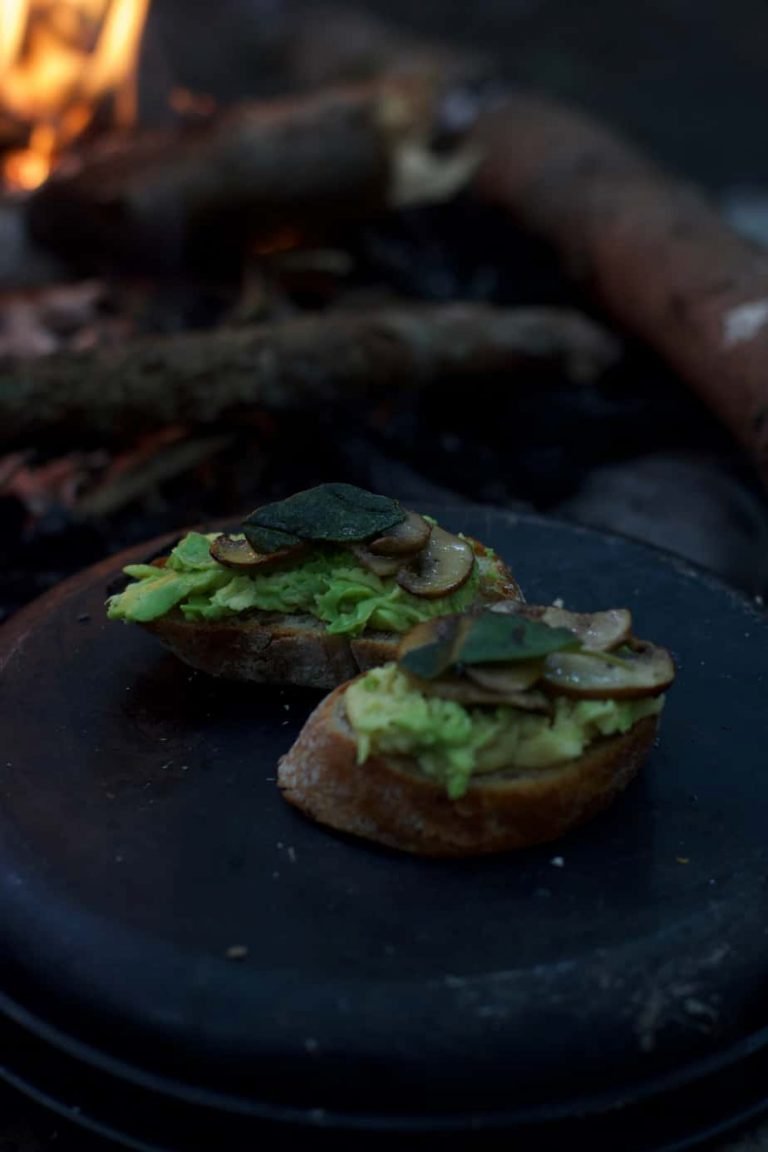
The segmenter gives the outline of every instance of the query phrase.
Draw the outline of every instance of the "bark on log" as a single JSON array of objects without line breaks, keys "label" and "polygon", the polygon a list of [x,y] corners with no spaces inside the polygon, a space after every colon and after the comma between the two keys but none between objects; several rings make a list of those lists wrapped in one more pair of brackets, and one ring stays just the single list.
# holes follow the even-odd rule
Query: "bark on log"
[{"label": "bark on log", "polygon": [[[219,113],[203,125],[174,131],[139,134],[104,141],[60,169],[29,202],[29,222],[35,238],[69,254],[116,254],[132,266],[173,268],[184,262],[195,242],[215,249],[230,240],[241,256],[245,236],[257,241],[285,228],[311,230],[324,222],[362,216],[399,203],[449,196],[467,180],[474,166],[473,156],[460,150],[452,155],[433,154],[427,145],[444,81],[438,73],[387,75],[365,84],[328,90],[317,95],[267,102],[244,102]],[[414,180],[414,154],[422,163]]]},{"label": "bark on log", "polygon": [[392,307],[371,313],[332,313],[245,329],[224,329],[132,342],[122,348],[55,356],[16,364],[0,363],[0,439],[7,444],[27,443],[50,431],[75,439],[96,436],[107,442],[164,424],[206,425],[256,406],[274,410],[304,410],[361,398],[373,400],[398,392],[420,389],[438,379],[470,378],[514,372],[526,364],[562,368],[576,379],[589,379],[614,363],[619,353],[615,339],[580,314],[558,309],[505,309],[482,305]]},{"label": "bark on log", "polygon": [[486,151],[472,186],[477,198],[504,207],[523,228],[535,232],[557,247],[570,273],[587,284],[610,315],[657,350],[726,425],[754,461],[768,486],[768,253],[734,234],[701,193],[655,166],[648,158],[587,116],[546,100],[514,97],[480,120],[476,134]]}]

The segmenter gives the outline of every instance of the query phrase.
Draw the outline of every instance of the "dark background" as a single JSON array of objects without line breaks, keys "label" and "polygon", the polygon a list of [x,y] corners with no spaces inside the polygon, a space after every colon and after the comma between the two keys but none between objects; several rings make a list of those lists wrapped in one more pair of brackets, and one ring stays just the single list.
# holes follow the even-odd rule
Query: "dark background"
[{"label": "dark background", "polygon": [[[716,191],[734,217],[759,235],[768,216],[759,188],[768,184],[768,157],[764,128],[768,97],[768,5],[762,0],[643,0],[643,4],[605,0],[380,0],[361,6],[424,35],[453,39],[493,54],[508,84],[539,89],[577,101],[612,121],[650,149],[658,159]],[[274,0],[154,0],[144,65],[152,71],[150,90],[171,81],[225,98],[274,90],[286,5]],[[41,1115],[3,1090],[0,1094],[0,1152],[39,1152],[44,1148],[81,1152],[91,1145],[79,1134],[67,1134],[58,1122]],[[755,1136],[750,1149],[768,1149],[768,1140]]]},{"label": "dark background", "polygon": [[[585,107],[634,139],[661,163],[709,189],[733,224],[757,240],[768,244],[768,152],[763,143],[763,110],[768,107],[768,5],[758,0],[647,0],[643,4],[600,0],[372,0],[347,6],[429,41],[442,41],[487,59],[505,87],[539,90]],[[575,410],[573,389],[546,398],[539,410],[515,408],[508,417],[525,425],[521,443],[493,442],[490,428],[467,420],[465,403],[458,419],[430,408],[424,426],[440,437],[463,439],[461,460],[430,445],[429,460],[421,450],[423,427],[408,444],[406,434],[386,448],[430,481],[451,490],[462,475],[461,495],[483,501],[527,504],[542,512],[625,533],[676,550],[754,595],[768,593],[768,518],[766,504],[746,462],[694,398],[653,359],[631,349],[628,372],[592,406]],[[222,0],[213,10],[205,0],[155,0],[145,56],[145,78],[163,78],[226,98],[285,90],[287,44],[293,14],[302,7],[282,0]],[[439,244],[464,242],[465,252],[483,248],[476,220],[449,224],[443,235],[430,212],[407,233],[406,266],[424,271],[415,288],[430,291],[443,272],[439,259],[432,270],[428,262]],[[539,264],[513,252],[503,256],[510,277],[518,276],[519,299],[534,291]],[[333,39],[321,15],[329,5],[308,4],[317,17],[317,36]],[[374,487],[380,477],[361,475],[356,481]],[[360,33],[349,30],[338,37],[352,43]],[[149,83],[145,104],[156,109]]]},{"label": "dark background", "polygon": [[[760,0],[645,0],[641,4],[605,0],[370,0],[352,5],[432,39],[436,37],[487,52],[498,62],[507,82],[527,88],[534,87],[578,102],[609,118],[653,150],[658,159],[715,188],[768,181],[768,156],[763,137],[764,111],[768,105],[768,6]],[[153,54],[162,50],[178,81],[230,97],[269,84],[270,72],[254,68],[254,60],[279,42],[281,24],[290,6],[277,0],[224,0],[213,6],[205,0],[155,0],[150,31]],[[216,51],[212,53],[210,31],[215,29]]]}]

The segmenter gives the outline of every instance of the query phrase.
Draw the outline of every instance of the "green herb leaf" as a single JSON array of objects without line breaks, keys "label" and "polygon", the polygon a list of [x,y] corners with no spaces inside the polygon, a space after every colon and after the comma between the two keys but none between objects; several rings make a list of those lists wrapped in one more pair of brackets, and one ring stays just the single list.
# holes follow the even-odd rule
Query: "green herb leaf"
[{"label": "green herb leaf", "polygon": [[264,554],[272,554],[290,548],[294,548],[302,542],[299,536],[255,525],[246,520],[243,524],[243,531],[247,541],[256,552]]},{"label": "green herb leaf", "polygon": [[401,668],[415,676],[431,680],[443,675],[449,668],[461,665],[516,664],[542,659],[552,652],[580,650],[582,642],[568,629],[551,627],[539,621],[517,616],[486,611],[474,616],[453,616],[436,619],[418,626],[425,642],[420,643],[415,631],[410,645],[406,637],[398,663]]},{"label": "green herb leaf", "polygon": [[297,493],[287,499],[257,509],[244,521],[243,530],[248,541],[255,550],[269,553],[307,541],[335,543],[361,543],[384,533],[403,521],[407,515],[398,501],[371,493],[348,484],[328,483]]},{"label": "green herb leaf", "polygon": [[581,649],[581,643],[574,633],[567,629],[548,626],[541,621],[528,619],[514,614],[503,614],[487,611],[473,618],[456,658],[458,662],[469,664],[494,663],[513,663],[541,658],[552,652]]}]

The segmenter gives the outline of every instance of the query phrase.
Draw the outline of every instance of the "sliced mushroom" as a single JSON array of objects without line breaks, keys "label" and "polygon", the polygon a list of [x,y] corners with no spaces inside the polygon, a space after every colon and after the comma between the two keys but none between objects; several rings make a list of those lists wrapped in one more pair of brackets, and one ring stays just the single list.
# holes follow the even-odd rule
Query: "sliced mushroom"
[{"label": "sliced mushroom", "polygon": [[409,631],[401,640],[398,651],[398,660],[409,674],[425,679],[432,679],[439,676],[448,669],[453,662],[455,654],[469,625],[469,617],[452,615],[435,618],[422,622]]},{"label": "sliced mushroom", "polygon": [[444,596],[461,588],[470,577],[475,563],[474,553],[469,543],[436,526],[432,530],[427,544],[411,563],[401,568],[397,576],[397,582],[406,590],[414,595],[430,599]]},{"label": "sliced mushroom", "polygon": [[535,691],[527,691],[518,693],[511,693],[500,700],[503,704],[513,707],[519,710],[544,714],[550,714],[553,710],[552,703],[543,692]]},{"label": "sliced mushroom", "polygon": [[552,703],[544,693],[535,691],[499,692],[486,689],[466,678],[458,676],[447,676],[429,680],[424,680],[410,676],[416,687],[425,695],[453,701],[469,706],[474,705],[486,705],[495,706],[508,705],[526,711],[548,713],[552,712]]},{"label": "sliced mushroom", "polygon": [[211,543],[210,552],[211,557],[223,566],[245,573],[259,572],[299,558],[309,550],[309,545],[301,543],[293,547],[270,553],[258,553],[246,539],[221,534]]},{"label": "sliced mushroom", "polygon": [[414,512],[408,511],[405,519],[387,532],[371,542],[368,546],[371,552],[378,555],[403,557],[412,556],[421,551],[427,543],[433,530],[431,524],[421,516]]},{"label": "sliced mushroom", "polygon": [[626,641],[631,636],[632,622],[631,613],[625,609],[615,609],[591,613],[575,613],[553,606],[548,606],[540,617],[543,622],[552,627],[566,628],[574,632],[581,642],[584,649],[591,652],[610,651]]},{"label": "sliced mushroom", "polygon": [[398,651],[398,659],[408,652],[414,649],[422,648],[428,645],[443,644],[449,637],[452,642],[457,633],[459,617],[455,615],[437,616],[423,621],[416,625],[403,635],[400,641]]},{"label": "sliced mushroom", "polygon": [[505,601],[493,605],[491,611],[500,614],[513,614],[540,621],[551,627],[569,629],[578,638],[585,650],[593,652],[610,651],[627,641],[631,635],[632,623],[631,613],[625,609],[614,609],[592,613],[575,613],[554,605],[530,605]]},{"label": "sliced mushroom", "polygon": [[535,684],[542,674],[544,665],[542,660],[534,660],[526,662],[503,665],[464,665],[465,676],[479,686],[498,695],[506,695],[524,692]]},{"label": "sliced mushroom", "polygon": [[403,562],[400,557],[377,555],[364,545],[354,545],[349,549],[364,567],[381,577],[386,577],[395,575],[401,567]]},{"label": "sliced mushroom", "polygon": [[554,694],[584,699],[631,699],[659,695],[673,682],[675,674],[674,663],[666,650],[644,642],[633,641],[618,654],[554,653],[546,658],[541,684]]}]

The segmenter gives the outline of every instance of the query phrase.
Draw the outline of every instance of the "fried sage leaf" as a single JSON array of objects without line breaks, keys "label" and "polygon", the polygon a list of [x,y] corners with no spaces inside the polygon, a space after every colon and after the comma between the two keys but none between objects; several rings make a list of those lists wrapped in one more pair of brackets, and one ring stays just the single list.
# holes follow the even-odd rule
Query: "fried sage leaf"
[{"label": "fried sage leaf", "polygon": [[263,527],[251,525],[247,519],[242,526],[243,533],[249,545],[258,554],[269,554],[281,552],[295,548],[302,544],[302,539],[297,535]]},{"label": "fried sage leaf", "polygon": [[542,622],[515,615],[502,615],[487,610],[473,618],[457,657],[462,664],[515,663],[539,659],[553,652],[578,650],[581,646],[580,640],[568,629],[553,627]]},{"label": "fried sage leaf", "polygon": [[327,483],[295,494],[285,500],[257,508],[243,523],[243,530],[251,546],[258,552],[272,552],[289,547],[301,541],[324,543],[360,543],[379,537],[406,519],[406,514],[398,501],[372,493],[352,485],[340,483]]},{"label": "fried sage leaf", "polygon": [[569,630],[551,627],[537,620],[530,620],[518,615],[504,615],[488,610],[474,616],[447,616],[423,622],[401,641],[398,662],[405,671],[423,679],[433,679],[443,674],[451,667],[472,665],[515,664],[542,659],[551,653],[580,650],[580,640]]}]

